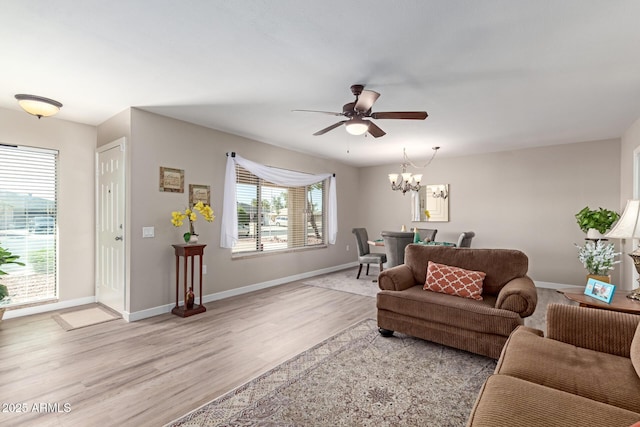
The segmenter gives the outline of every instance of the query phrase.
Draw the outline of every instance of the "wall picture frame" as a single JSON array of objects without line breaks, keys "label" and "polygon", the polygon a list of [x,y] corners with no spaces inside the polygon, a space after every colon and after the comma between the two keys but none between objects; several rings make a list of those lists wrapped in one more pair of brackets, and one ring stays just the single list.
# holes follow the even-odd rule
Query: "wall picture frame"
[{"label": "wall picture frame", "polygon": [[171,192],[184,193],[184,170],[180,169],[171,168],[165,167],[160,167],[159,190],[165,192]]},{"label": "wall picture frame", "polygon": [[608,283],[591,278],[590,277],[584,291],[585,295],[595,298],[606,303],[611,303],[611,301],[615,292],[616,286]]},{"label": "wall picture frame", "polygon": [[204,204],[210,206],[210,185],[189,184],[189,202],[190,206],[193,206],[200,201]]}]

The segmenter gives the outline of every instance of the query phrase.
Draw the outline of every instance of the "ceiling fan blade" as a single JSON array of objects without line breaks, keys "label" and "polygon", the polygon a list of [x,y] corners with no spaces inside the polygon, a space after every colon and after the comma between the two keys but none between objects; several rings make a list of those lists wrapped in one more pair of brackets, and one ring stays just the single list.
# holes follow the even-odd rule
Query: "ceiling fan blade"
[{"label": "ceiling fan blade", "polygon": [[380,95],[380,94],[374,91],[367,90],[363,90],[361,94],[357,98],[354,109],[361,112],[366,112],[370,110],[373,105]]},{"label": "ceiling fan blade", "polygon": [[346,119],[345,121],[341,121],[336,123],[317,132],[312,135],[316,136],[322,135],[338,127],[344,123],[348,121]]},{"label": "ceiling fan blade", "polygon": [[423,120],[427,118],[428,114],[424,111],[415,111],[413,112],[376,112],[371,114],[370,117],[377,119],[402,119],[419,120]]},{"label": "ceiling fan blade", "polygon": [[312,110],[290,110],[293,112],[306,112],[319,113],[336,116],[341,116],[345,115],[343,113],[333,112],[324,111]]},{"label": "ceiling fan blade", "polygon": [[379,127],[374,123],[369,121],[369,126],[368,131],[372,136],[376,138],[384,136],[386,133]]}]

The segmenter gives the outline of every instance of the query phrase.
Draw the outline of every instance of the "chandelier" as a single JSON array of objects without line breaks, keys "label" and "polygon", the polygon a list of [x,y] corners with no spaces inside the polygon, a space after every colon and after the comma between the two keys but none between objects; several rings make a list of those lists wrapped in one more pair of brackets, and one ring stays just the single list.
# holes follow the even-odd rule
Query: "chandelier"
[{"label": "chandelier", "polygon": [[417,166],[409,159],[406,153],[406,149],[403,149],[403,161],[401,164],[402,170],[402,174],[389,174],[388,177],[393,191],[401,191],[403,195],[410,190],[417,191],[421,188],[420,183],[422,179],[422,174],[416,174],[414,175],[406,171],[407,166],[411,166],[415,168],[425,168],[429,165],[436,155],[440,147],[433,147],[434,152],[430,159],[424,166]]}]

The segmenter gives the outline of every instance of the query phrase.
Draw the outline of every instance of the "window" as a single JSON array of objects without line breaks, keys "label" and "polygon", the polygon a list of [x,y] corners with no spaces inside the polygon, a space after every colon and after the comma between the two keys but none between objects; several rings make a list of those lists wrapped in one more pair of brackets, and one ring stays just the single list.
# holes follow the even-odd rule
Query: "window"
[{"label": "window", "polygon": [[305,248],[326,245],[325,233],[326,223],[325,195],[326,181],[302,187],[288,187],[274,184],[259,178],[240,166],[236,166],[236,189],[238,224],[238,242],[233,248],[232,253],[267,252]]},{"label": "window", "polygon": [[26,265],[5,264],[2,268],[7,274],[2,277],[2,282],[8,289],[12,306],[57,298],[56,264],[57,260],[57,151],[6,145],[0,144],[0,246],[20,257],[18,261]]}]

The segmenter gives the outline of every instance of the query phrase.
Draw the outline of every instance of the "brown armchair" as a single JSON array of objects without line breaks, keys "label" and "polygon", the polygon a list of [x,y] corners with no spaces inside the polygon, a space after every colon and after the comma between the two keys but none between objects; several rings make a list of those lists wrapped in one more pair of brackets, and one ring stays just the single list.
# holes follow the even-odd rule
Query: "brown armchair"
[{"label": "brown armchair", "polygon": [[[386,270],[379,274],[378,283],[381,290],[377,295],[378,325],[382,335],[389,336],[395,331],[497,359],[510,333],[517,327],[524,324],[524,318],[533,314],[537,304],[537,294],[534,283],[527,275],[528,257],[518,250],[456,248],[439,246],[410,245],[406,247],[404,264]],[[423,290],[429,261],[486,273],[482,290],[482,301],[447,294]]]}]

